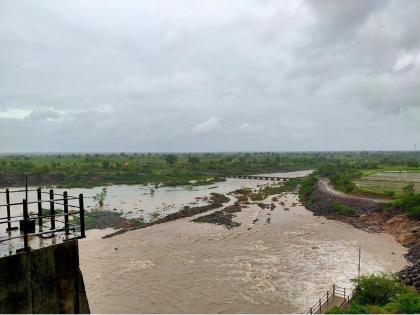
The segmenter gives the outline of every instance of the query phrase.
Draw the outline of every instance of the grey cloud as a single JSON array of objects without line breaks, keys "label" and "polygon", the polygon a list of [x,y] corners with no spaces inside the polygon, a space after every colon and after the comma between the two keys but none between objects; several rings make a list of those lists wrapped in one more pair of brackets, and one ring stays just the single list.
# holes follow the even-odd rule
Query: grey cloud
[{"label": "grey cloud", "polygon": [[46,108],[44,109],[36,109],[31,112],[28,116],[28,118],[35,121],[46,120],[55,120],[60,118],[61,116],[62,118],[62,113],[55,111],[51,109]]},{"label": "grey cloud", "polygon": [[[419,2],[414,0],[394,1],[325,1],[321,0],[303,1],[189,1],[185,0],[165,1],[50,1],[19,1],[5,0],[0,3],[0,136],[2,151],[124,151],[270,150],[341,149],[391,149],[410,148],[420,133],[420,118],[418,114],[420,99],[420,41]],[[30,113],[26,119],[13,119],[15,114]],[[392,124],[395,134],[391,136],[385,124]],[[36,140],[42,137],[48,144],[41,144]]]}]

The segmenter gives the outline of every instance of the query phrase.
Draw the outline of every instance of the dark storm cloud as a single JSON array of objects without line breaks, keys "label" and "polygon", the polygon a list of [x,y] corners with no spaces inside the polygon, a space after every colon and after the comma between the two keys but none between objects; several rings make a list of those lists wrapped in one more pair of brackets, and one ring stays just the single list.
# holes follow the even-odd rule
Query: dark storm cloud
[{"label": "dark storm cloud", "polygon": [[[140,1],[9,1],[0,2],[0,151],[151,151],[262,150],[377,149],[405,149],[420,141],[420,25],[417,14],[420,10],[419,1]],[[40,145],[38,138],[46,140]]]}]

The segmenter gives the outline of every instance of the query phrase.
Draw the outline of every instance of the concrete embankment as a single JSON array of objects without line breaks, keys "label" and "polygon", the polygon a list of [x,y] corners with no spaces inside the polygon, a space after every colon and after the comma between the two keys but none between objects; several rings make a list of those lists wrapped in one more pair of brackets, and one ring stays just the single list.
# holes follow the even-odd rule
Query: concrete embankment
[{"label": "concrete embankment", "polygon": [[24,253],[3,257],[0,260],[0,313],[88,313],[90,312],[82,275],[79,268],[78,240],[72,240],[63,243],[34,250]]}]

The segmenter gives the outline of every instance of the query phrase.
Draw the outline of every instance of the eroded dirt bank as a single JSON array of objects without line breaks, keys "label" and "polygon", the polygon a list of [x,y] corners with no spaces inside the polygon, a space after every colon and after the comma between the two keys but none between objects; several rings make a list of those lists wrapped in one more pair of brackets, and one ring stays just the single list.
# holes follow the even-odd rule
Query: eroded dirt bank
[{"label": "eroded dirt bank", "polygon": [[87,239],[80,242],[80,254],[81,266],[85,279],[89,301],[92,312],[115,313],[290,313],[307,311],[307,307],[315,301],[334,283],[349,287],[349,280],[357,275],[357,247],[362,245],[362,273],[381,271],[399,271],[405,264],[404,255],[406,250],[392,236],[384,234],[370,234],[345,223],[316,216],[299,204],[297,195],[285,194],[274,201],[275,209],[263,209],[254,203],[236,213],[232,220],[242,225],[229,230],[220,225],[191,222],[197,217],[210,214],[202,214],[133,231],[107,239]]},{"label": "eroded dirt bank", "polygon": [[[358,195],[343,193],[335,190],[331,185],[328,179],[322,178],[318,181],[316,189],[310,198],[315,201],[310,205],[310,209],[316,214],[338,219],[364,231],[376,233],[386,233],[394,236],[399,243],[408,248],[408,252],[405,256],[410,264],[404,267],[400,272],[401,280],[408,285],[415,287],[420,292],[420,223],[416,220],[408,218],[406,214],[402,214],[394,210],[382,211],[383,204],[390,201],[389,199],[376,197],[367,195]],[[332,205],[336,202],[352,208],[356,210],[357,216],[338,216]]]}]

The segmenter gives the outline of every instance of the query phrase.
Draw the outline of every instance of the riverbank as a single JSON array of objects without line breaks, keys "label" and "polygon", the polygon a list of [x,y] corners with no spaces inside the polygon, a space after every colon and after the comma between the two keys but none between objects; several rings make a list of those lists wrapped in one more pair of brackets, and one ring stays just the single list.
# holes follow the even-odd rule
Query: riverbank
[{"label": "riverbank", "polygon": [[[408,249],[406,256],[409,264],[399,271],[401,281],[408,285],[413,287],[420,292],[420,224],[418,220],[411,219],[405,214],[392,208],[387,211],[382,210],[388,199],[382,197],[378,198],[369,194],[359,195],[353,195],[335,191],[325,179],[320,179],[311,194],[305,197],[305,205],[317,215],[324,216],[329,219],[339,220],[348,223],[357,228],[370,233],[386,233],[394,236],[397,241]],[[346,214],[340,213],[341,209],[348,209]],[[337,203],[341,207],[337,209]]]},{"label": "riverbank", "polygon": [[241,225],[227,230],[223,225],[191,222],[199,217],[208,215],[218,209],[191,217],[155,225],[106,239],[85,239],[80,242],[81,267],[85,277],[88,296],[92,311],[106,313],[120,312],[127,313],[253,313],[306,312],[308,305],[315,301],[334,283],[349,287],[349,280],[357,275],[357,247],[363,245],[362,273],[397,271],[405,265],[404,254],[406,249],[398,244],[392,236],[384,234],[369,234],[344,223],[315,216],[301,205],[296,194],[273,195],[259,203],[274,204],[274,208],[263,208],[251,203],[235,214],[234,221]]}]

